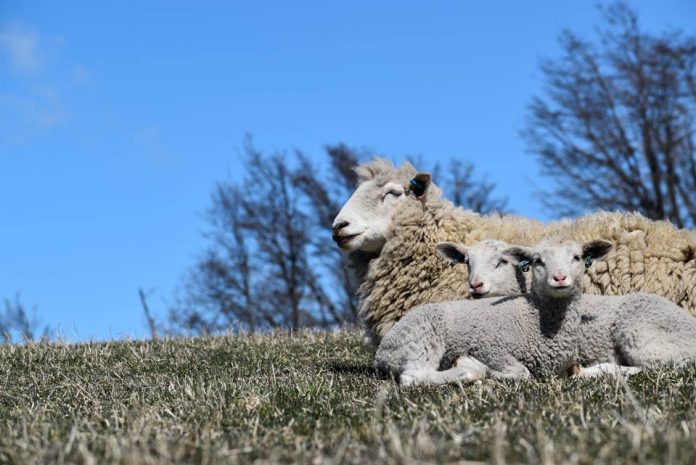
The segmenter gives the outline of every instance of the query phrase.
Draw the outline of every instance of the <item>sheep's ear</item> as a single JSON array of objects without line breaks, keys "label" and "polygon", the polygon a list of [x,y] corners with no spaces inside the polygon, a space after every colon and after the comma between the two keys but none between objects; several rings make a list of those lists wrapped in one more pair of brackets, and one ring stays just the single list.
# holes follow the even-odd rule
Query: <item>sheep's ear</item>
[{"label": "sheep's ear", "polygon": [[409,183],[409,187],[410,191],[414,193],[415,197],[420,200],[424,203],[426,199],[428,189],[430,186],[432,179],[431,173],[418,173],[415,177],[411,179]]},{"label": "sheep's ear", "polygon": [[468,248],[461,244],[449,242],[438,242],[435,247],[438,254],[449,261],[452,266],[459,263],[468,263]]},{"label": "sheep's ear", "polygon": [[518,246],[514,246],[509,248],[502,251],[502,255],[503,254],[507,256],[511,259],[513,263],[522,269],[529,266],[532,261],[534,253],[533,249],[525,247]]},{"label": "sheep's ear", "polygon": [[582,257],[584,259],[586,267],[589,267],[594,259],[602,258],[612,249],[613,245],[611,242],[603,240],[594,240],[584,244],[582,247],[583,254]]}]

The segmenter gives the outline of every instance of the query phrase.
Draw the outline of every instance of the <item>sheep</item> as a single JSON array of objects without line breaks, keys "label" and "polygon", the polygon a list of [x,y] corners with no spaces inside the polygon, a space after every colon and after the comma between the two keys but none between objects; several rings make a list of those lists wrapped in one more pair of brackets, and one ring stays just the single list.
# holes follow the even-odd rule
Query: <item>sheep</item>
[{"label": "sheep", "polygon": [[514,263],[529,262],[532,268],[531,292],[500,298],[452,301],[423,305],[408,313],[386,333],[376,353],[375,366],[379,371],[397,376],[401,385],[420,384],[440,384],[455,381],[472,381],[488,375],[493,378],[523,378],[570,375],[578,365],[592,365],[579,376],[594,376],[606,372],[632,374],[647,366],[696,360],[696,319],[665,298],[652,294],[633,294],[622,296],[603,296],[582,294],[581,280],[586,268],[584,262],[605,256],[611,248],[611,243],[601,240],[590,241],[582,246],[571,240],[549,239],[532,248],[513,246],[504,252]]},{"label": "sheep", "polygon": [[[570,297],[571,305],[575,305],[580,317],[578,328],[578,363],[582,365],[599,363],[586,371],[585,376],[593,376],[612,366],[612,362],[620,362],[618,369],[633,373],[641,368],[670,363],[679,365],[684,362],[696,360],[696,319],[670,300],[656,294],[642,293],[627,294],[622,296],[584,295],[581,290],[580,279],[590,266],[593,259],[605,255],[611,247],[611,243],[599,240],[580,247],[577,242],[570,240],[548,239],[534,248],[515,246],[502,252],[516,263],[529,263],[532,270],[532,289],[545,288],[547,296],[553,292]],[[596,249],[590,253],[588,245],[594,245]]]},{"label": "sheep", "polygon": [[512,264],[503,252],[511,246],[501,240],[488,239],[480,242],[469,247],[451,242],[441,242],[436,244],[436,252],[449,261],[450,265],[465,264],[467,268],[467,272],[469,288],[469,295],[474,298],[502,296],[527,292],[529,287],[528,278],[525,272],[529,269],[528,265],[523,264],[519,266]]},{"label": "sheep", "polygon": [[386,160],[378,158],[355,168],[360,180],[356,190],[337,215],[333,224],[333,238],[348,257],[358,283],[358,315],[365,325],[372,342],[376,346],[386,331],[410,309],[421,304],[468,298],[467,270],[461,266],[451,267],[431,251],[436,243],[446,241],[470,244],[486,239],[498,239],[513,244],[532,245],[548,235],[563,235],[582,242],[598,236],[617,245],[610,254],[593,266],[582,282],[584,292],[591,294],[619,295],[641,291],[662,295],[692,313],[696,313],[696,232],[676,228],[668,222],[650,220],[636,213],[593,213],[577,219],[554,222],[546,225],[538,221],[511,215],[483,215],[455,206],[445,198],[427,173],[418,173],[412,165],[405,163],[398,168]]}]

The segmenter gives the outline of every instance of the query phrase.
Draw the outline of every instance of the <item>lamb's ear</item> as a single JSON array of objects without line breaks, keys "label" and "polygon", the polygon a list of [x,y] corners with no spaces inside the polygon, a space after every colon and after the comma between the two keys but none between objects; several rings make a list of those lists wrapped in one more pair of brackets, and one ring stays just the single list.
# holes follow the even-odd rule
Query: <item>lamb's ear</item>
[{"label": "lamb's ear", "polygon": [[468,248],[461,244],[449,242],[438,242],[435,247],[438,254],[449,261],[452,266],[459,263],[468,263]]},{"label": "lamb's ear", "polygon": [[513,264],[514,264],[520,268],[523,269],[529,266],[532,261],[534,253],[533,249],[526,247],[514,246],[509,248],[502,251],[502,253],[510,258]]},{"label": "lamb's ear", "polygon": [[612,249],[613,245],[611,242],[603,240],[594,240],[583,244],[582,249],[583,253],[582,257],[585,262],[585,266],[589,267],[594,259],[602,258]]},{"label": "lamb's ear", "polygon": [[410,191],[414,193],[415,197],[424,203],[427,196],[427,192],[432,180],[432,177],[430,173],[418,173],[415,177],[411,179],[409,183],[409,187]]}]

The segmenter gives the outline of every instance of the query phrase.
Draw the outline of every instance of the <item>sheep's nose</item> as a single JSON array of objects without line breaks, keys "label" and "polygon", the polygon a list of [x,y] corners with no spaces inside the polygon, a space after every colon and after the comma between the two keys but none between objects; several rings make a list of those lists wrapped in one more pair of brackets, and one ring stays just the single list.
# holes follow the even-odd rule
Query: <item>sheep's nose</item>
[{"label": "sheep's nose", "polygon": [[348,221],[341,221],[337,223],[335,223],[332,227],[332,231],[333,229],[334,234],[346,227],[350,224]]},{"label": "sheep's nose", "polygon": [[475,290],[482,287],[483,286],[483,282],[481,280],[475,279],[471,284],[471,288]]},{"label": "sheep's nose", "polygon": [[567,276],[562,274],[558,274],[553,276],[554,281],[561,283],[562,282],[566,280]]}]

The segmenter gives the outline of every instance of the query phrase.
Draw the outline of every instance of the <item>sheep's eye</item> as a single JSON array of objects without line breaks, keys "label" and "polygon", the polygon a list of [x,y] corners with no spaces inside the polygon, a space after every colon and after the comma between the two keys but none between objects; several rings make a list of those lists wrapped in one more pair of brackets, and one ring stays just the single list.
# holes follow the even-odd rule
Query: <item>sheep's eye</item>
[{"label": "sheep's eye", "polygon": [[398,197],[400,197],[403,193],[403,192],[395,190],[390,190],[385,194],[385,198],[389,196]]},{"label": "sheep's eye", "polygon": [[519,261],[516,266],[523,272],[527,272],[529,269],[530,261],[526,259]]},{"label": "sheep's eye", "polygon": [[576,255],[573,257],[573,261],[575,262],[579,262],[580,260],[580,256]]},{"label": "sheep's eye", "polygon": [[539,258],[535,258],[533,261],[533,265],[538,266],[543,266],[544,264],[543,260]]},{"label": "sheep's eye", "polygon": [[500,259],[500,260],[496,266],[496,268],[499,268],[501,266],[509,264],[507,263],[509,262],[505,259]]}]

